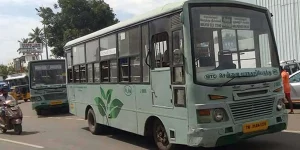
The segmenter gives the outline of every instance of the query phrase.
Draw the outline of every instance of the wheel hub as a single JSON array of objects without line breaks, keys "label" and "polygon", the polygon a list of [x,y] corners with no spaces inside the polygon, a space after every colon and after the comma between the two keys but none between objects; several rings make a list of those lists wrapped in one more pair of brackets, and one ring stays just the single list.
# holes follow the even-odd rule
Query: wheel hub
[{"label": "wheel hub", "polygon": [[168,145],[168,141],[167,136],[164,129],[160,126],[157,128],[156,134],[157,132],[157,137],[158,141],[162,143],[164,145]]}]

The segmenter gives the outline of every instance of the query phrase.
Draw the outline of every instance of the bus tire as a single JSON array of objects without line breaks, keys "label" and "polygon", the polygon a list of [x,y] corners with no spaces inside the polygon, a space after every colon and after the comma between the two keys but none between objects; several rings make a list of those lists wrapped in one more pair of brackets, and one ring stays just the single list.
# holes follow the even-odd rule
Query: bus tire
[{"label": "bus tire", "polygon": [[42,110],[38,109],[36,109],[36,113],[38,116],[42,115]]},{"label": "bus tire", "polygon": [[159,150],[170,150],[175,149],[174,147],[175,145],[169,142],[169,139],[166,131],[164,126],[160,120],[156,119],[154,122],[153,127],[153,135],[154,141],[156,145]]},{"label": "bus tire", "polygon": [[89,129],[89,130],[92,134],[97,135],[99,134],[101,129],[100,128],[100,123],[99,125],[96,121],[96,117],[94,112],[93,109],[89,109],[88,111],[87,118]]}]

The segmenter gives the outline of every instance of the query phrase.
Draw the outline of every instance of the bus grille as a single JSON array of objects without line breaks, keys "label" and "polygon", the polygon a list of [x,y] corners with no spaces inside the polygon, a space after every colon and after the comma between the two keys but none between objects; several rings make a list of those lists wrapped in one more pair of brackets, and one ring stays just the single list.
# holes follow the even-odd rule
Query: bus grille
[{"label": "bus grille", "polygon": [[234,121],[240,121],[253,118],[271,115],[273,111],[274,98],[268,98],[270,99],[266,99],[254,100],[245,102],[241,102],[229,104],[233,117]]},{"label": "bus grille", "polygon": [[52,94],[48,94],[44,95],[44,99],[47,100],[62,100],[67,99],[67,94],[65,93],[54,93]]}]

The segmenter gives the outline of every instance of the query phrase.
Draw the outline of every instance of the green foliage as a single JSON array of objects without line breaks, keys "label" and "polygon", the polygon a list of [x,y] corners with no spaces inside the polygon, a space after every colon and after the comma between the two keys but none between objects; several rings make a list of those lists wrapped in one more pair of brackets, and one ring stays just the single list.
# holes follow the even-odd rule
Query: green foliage
[{"label": "green foliage", "polygon": [[17,42],[24,43],[30,43],[30,39],[28,38],[23,38]]},{"label": "green foliage", "polygon": [[7,75],[13,74],[17,72],[15,71],[14,67],[10,66],[2,65],[0,65],[0,76],[3,76],[4,79],[7,78]]},{"label": "green foliage", "polygon": [[[45,32],[50,47],[53,47],[52,53],[57,56],[64,56],[63,46],[69,41],[88,34],[96,31],[119,22],[109,5],[102,0],[58,0],[58,4],[54,4],[54,10],[49,7],[41,7],[37,10],[39,16],[43,19],[42,23],[46,25]],[[53,12],[57,10],[59,12]]]},{"label": "green foliage", "polygon": [[[118,99],[115,99],[111,101],[111,98],[113,90],[111,89],[109,89],[105,95],[105,91],[100,87],[101,97],[103,98],[97,97],[94,99],[97,105],[99,111],[102,116],[104,116],[114,119],[112,118],[117,118],[124,104]],[[105,102],[106,100],[106,104]]]},{"label": "green foliage", "polygon": [[44,39],[45,41],[44,36],[43,29],[41,29],[37,27],[34,29],[32,29],[32,33],[30,33],[28,34],[30,41],[30,42],[35,43],[42,43],[44,44],[45,43]]}]

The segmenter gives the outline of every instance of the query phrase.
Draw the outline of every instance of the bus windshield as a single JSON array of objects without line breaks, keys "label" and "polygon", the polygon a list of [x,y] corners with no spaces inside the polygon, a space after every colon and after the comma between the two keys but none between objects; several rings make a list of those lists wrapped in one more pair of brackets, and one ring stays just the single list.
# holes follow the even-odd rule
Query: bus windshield
[{"label": "bus windshield", "polygon": [[278,56],[275,44],[266,13],[254,10],[234,7],[191,7],[191,21],[192,19],[191,31],[193,46],[192,45],[194,59],[196,82],[206,84],[221,84],[232,78],[241,76],[250,78],[237,78],[230,82],[230,84],[242,83],[249,83],[274,80],[280,78]]},{"label": "bus windshield", "polygon": [[33,63],[31,67],[31,87],[33,88],[37,88],[52,85],[62,84],[66,84],[65,73],[65,66],[64,62],[45,62],[41,63]]}]

